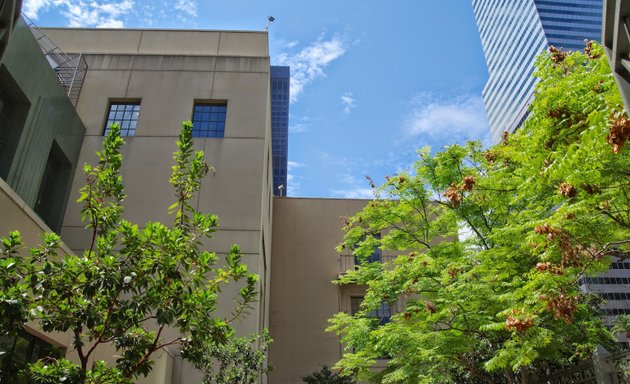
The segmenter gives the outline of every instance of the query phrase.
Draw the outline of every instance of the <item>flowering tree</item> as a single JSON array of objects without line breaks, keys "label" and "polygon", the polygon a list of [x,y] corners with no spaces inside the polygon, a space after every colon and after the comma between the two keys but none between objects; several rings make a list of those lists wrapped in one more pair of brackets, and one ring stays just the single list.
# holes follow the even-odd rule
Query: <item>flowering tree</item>
[{"label": "flowering tree", "polygon": [[[602,325],[598,309],[599,299],[579,290],[578,279],[607,269],[611,256],[630,257],[630,151],[623,145],[630,137],[630,125],[601,47],[589,42],[584,52],[565,53],[554,48],[538,57],[536,76],[540,78],[528,120],[515,134],[504,134],[502,142],[484,151],[475,141],[464,146],[452,145],[433,155],[426,148],[420,151],[413,173],[391,176],[380,188],[374,185],[376,197],[363,211],[348,219],[342,248],[352,248],[359,257],[367,257],[375,246],[401,253],[390,265],[364,263],[341,278],[339,284],[360,284],[368,286],[361,312],[355,315],[340,313],[330,320],[330,330],[339,333],[347,349],[337,366],[344,374],[385,383],[442,383],[446,382],[495,383],[527,383],[550,369],[587,358],[597,344],[613,344],[610,334]],[[401,299],[406,305],[388,324],[379,327],[366,314],[384,302],[392,304]],[[384,372],[374,373],[369,369],[380,355],[391,357]]]}]

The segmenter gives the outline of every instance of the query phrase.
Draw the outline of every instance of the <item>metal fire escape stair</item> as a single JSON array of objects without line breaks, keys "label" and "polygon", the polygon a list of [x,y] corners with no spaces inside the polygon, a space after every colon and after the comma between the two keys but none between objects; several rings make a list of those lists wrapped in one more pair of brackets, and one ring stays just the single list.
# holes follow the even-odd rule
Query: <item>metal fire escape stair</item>
[{"label": "metal fire escape stair", "polygon": [[76,106],[86,74],[88,67],[84,57],[80,54],[68,54],[64,52],[39,28],[27,17],[22,15],[39,45],[47,60],[56,74],[59,81],[73,105]]}]

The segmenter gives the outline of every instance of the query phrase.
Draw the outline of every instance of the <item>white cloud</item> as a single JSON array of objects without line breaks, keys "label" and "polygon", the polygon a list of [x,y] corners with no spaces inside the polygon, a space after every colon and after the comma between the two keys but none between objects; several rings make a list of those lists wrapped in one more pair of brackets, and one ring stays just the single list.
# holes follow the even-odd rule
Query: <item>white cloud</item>
[{"label": "white cloud", "polygon": [[174,2],[162,0],[147,1],[143,0],[24,0],[23,11],[29,18],[37,19],[41,13],[49,10],[54,11],[66,18],[68,26],[75,27],[118,28],[123,28],[129,20],[134,20],[136,25],[140,21],[151,26],[159,21],[177,17],[185,22],[197,17],[197,0],[178,0]]},{"label": "white cloud", "polygon": [[97,25],[97,28],[122,28],[125,26],[124,25],[123,21],[114,19],[107,19],[109,20],[104,20]]},{"label": "white cloud", "polygon": [[317,79],[326,76],[324,70],[330,63],[343,55],[346,50],[345,44],[340,37],[334,37],[325,41],[321,36],[318,40],[294,54],[282,53],[276,56],[274,65],[287,65],[291,67],[290,101],[295,102],[307,86]]},{"label": "white cloud", "polygon": [[25,15],[29,18],[33,19],[37,19],[39,12],[48,8],[51,4],[53,0],[25,0],[23,6],[23,11]]},{"label": "white cloud", "polygon": [[300,187],[300,183],[295,175],[289,173],[287,176],[286,196],[295,196],[297,193]]},{"label": "white cloud", "polygon": [[489,131],[483,100],[480,96],[472,95],[464,95],[449,99],[436,97],[430,94],[424,94],[412,99],[412,109],[402,124],[409,135],[426,135],[436,138],[463,139],[478,139],[486,137]]},{"label": "white cloud", "polygon": [[356,177],[350,173],[344,173],[339,175],[338,175],[337,179],[340,183],[353,185],[359,184],[361,181]]},{"label": "white cloud", "polygon": [[349,114],[354,107],[355,109],[356,105],[355,100],[352,92],[348,91],[341,96],[341,101],[342,105],[344,108],[344,112],[345,114]]},{"label": "white cloud", "polygon": [[289,171],[297,168],[301,168],[307,166],[303,163],[301,163],[293,161],[288,161],[287,163]]},{"label": "white cloud", "polygon": [[24,3],[24,13],[30,18],[37,19],[40,13],[52,7],[58,10],[59,13],[66,18],[70,27],[122,28],[124,25],[123,18],[133,10],[134,6],[134,0],[93,0],[89,1],[85,0],[26,0]]},{"label": "white cloud", "polygon": [[301,133],[308,132],[311,130],[308,128],[308,124],[302,123],[299,123],[289,126],[289,132],[294,133]]},{"label": "white cloud", "polygon": [[289,132],[294,133],[301,133],[308,132],[312,129],[310,129],[311,124],[311,120],[308,116],[304,116],[300,117],[299,118],[290,116],[289,120],[293,122],[293,124],[289,126]]},{"label": "white cloud", "polygon": [[174,8],[180,12],[180,18],[184,19],[189,18],[197,18],[197,4],[195,0],[177,0]]},{"label": "white cloud", "polygon": [[361,199],[374,199],[374,194],[372,188],[355,188],[353,189],[347,189],[331,190],[331,196],[336,197],[348,198]]}]

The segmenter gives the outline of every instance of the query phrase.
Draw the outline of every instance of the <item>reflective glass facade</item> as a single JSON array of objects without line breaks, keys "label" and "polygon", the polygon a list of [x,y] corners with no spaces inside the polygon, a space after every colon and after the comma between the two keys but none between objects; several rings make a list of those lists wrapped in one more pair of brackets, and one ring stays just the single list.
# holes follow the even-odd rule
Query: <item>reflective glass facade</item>
[{"label": "reflective glass facade", "polygon": [[288,130],[289,108],[290,92],[289,94],[290,82],[290,68],[287,66],[271,66],[271,115],[272,137],[273,173],[273,187],[274,195],[279,196],[279,186],[284,185],[282,194],[286,196],[287,186],[288,158]]},{"label": "reflective glass facade", "polygon": [[489,79],[483,91],[483,95],[493,139],[498,142],[502,131],[513,131],[520,126],[527,116],[527,109],[532,99],[536,80],[532,77],[535,56],[550,45],[569,50],[583,49],[585,39],[601,40],[602,0],[472,0],[473,7],[489,72]]}]

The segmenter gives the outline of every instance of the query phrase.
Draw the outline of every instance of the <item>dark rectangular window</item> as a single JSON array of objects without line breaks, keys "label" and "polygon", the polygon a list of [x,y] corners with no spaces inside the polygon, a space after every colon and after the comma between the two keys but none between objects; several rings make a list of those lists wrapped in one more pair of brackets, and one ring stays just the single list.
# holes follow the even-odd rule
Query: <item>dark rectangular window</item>
[{"label": "dark rectangular window", "polygon": [[359,312],[360,310],[360,306],[363,300],[363,297],[351,297],[351,314],[353,315]]},{"label": "dark rectangular window", "polygon": [[193,125],[193,137],[201,137],[220,138],[224,137],[226,119],[227,109],[227,104],[209,103],[195,103],[193,113],[193,117],[192,121]]},{"label": "dark rectangular window", "polygon": [[14,102],[6,92],[0,88],[0,152],[1,152],[6,142],[9,131],[9,124],[12,113],[14,109]]},{"label": "dark rectangular window", "polygon": [[[391,316],[391,311],[390,307],[388,303],[381,303],[378,308],[367,313],[365,317],[368,318],[374,318],[379,320],[379,324],[383,325],[390,322]],[[364,298],[359,296],[360,297],[351,297],[351,314],[354,315],[360,311],[360,306]]]},{"label": "dark rectangular window", "polygon": [[65,207],[65,198],[68,191],[71,169],[71,165],[67,158],[57,143],[53,141],[40,185],[37,199],[35,205],[35,211],[50,228],[54,231],[58,231],[63,211]]},{"label": "dark rectangular window", "polygon": [[19,336],[0,336],[0,351],[6,352],[0,355],[0,372],[2,372],[2,379],[15,384],[26,384],[31,382],[26,375],[20,372],[25,369],[27,365],[47,357],[58,358],[64,355],[63,350],[50,344],[45,341],[23,331]]},{"label": "dark rectangular window", "polygon": [[[381,262],[382,260],[382,252],[380,248],[378,247],[374,247],[372,254],[370,254],[366,259],[360,258],[362,257],[355,256],[355,266],[362,265],[360,264],[364,261],[370,263],[377,262]],[[377,239],[381,239],[381,233],[377,233],[372,236]]]},{"label": "dark rectangular window", "polygon": [[29,101],[3,64],[0,68],[0,177],[7,181],[13,161],[16,155],[16,153],[30,106]]},{"label": "dark rectangular window", "polygon": [[135,136],[135,133],[139,115],[140,107],[140,102],[111,102],[110,105],[104,132],[106,136],[112,123],[116,123],[120,125],[121,131],[121,136]]}]

